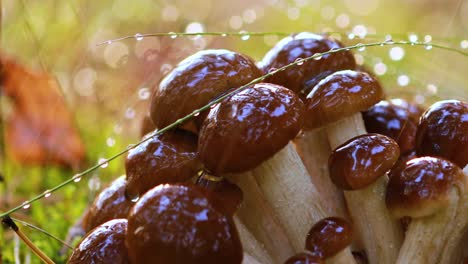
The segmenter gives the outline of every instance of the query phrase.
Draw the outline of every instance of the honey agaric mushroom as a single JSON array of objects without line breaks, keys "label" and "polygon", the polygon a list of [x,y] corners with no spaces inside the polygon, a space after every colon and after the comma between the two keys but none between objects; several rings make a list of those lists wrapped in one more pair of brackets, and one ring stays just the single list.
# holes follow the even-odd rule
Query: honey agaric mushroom
[{"label": "honey agaric mushroom", "polygon": [[[310,130],[302,131],[294,141],[296,148],[318,191],[323,198],[324,206],[328,211],[330,215],[339,215],[343,217],[347,215],[342,192],[331,182],[326,165],[326,161],[331,151],[330,147],[327,141],[325,132],[321,129]],[[300,97],[304,98],[317,81],[333,72],[346,69],[354,69],[356,65],[354,57],[350,51],[343,51],[339,53],[323,55],[319,60],[310,60],[277,73],[270,77],[264,81],[281,85],[296,92]],[[280,41],[268,52],[260,63],[265,73],[275,69],[282,67],[298,60],[306,58],[316,54],[343,47],[341,43],[331,38],[306,32],[292,35],[285,38]]]},{"label": "honey agaric mushroom", "polygon": [[458,166],[447,160],[441,158],[427,157],[423,157],[409,160],[404,168],[403,166],[399,173],[394,173],[389,182],[386,194],[386,205],[395,217],[400,217],[408,216],[412,218],[396,263],[401,264],[406,263],[423,264],[439,263],[444,246],[453,229],[453,225],[464,189],[465,179],[462,171]]},{"label": "honey agaric mushroom", "polygon": [[[303,237],[306,233],[308,226],[326,216],[323,208],[321,199],[311,181],[309,176],[293,146],[289,142],[300,130],[302,124],[303,103],[292,91],[281,86],[271,84],[261,83],[249,87],[231,96],[212,109],[206,119],[200,131],[199,144],[199,155],[207,170],[217,174],[251,171],[260,190],[266,200],[271,206],[280,223],[284,228],[294,248],[300,251],[303,247]],[[250,202],[260,204],[262,197],[256,198]],[[245,196],[254,195],[245,191]],[[295,206],[291,206],[291,201],[295,201]],[[247,182],[249,177],[238,176],[244,178]]]},{"label": "honey agaric mushroom", "polygon": [[128,220],[128,229],[126,241],[130,263],[177,263],[192,264],[201,263],[210,264],[215,263],[240,264],[243,258],[242,247],[237,231],[231,216],[223,214],[212,206],[209,200],[197,186],[172,185],[164,184],[153,188],[142,196],[129,213]]},{"label": "honey agaric mushroom", "polygon": [[67,262],[69,264],[96,263],[106,263],[125,264],[129,263],[128,259],[127,250],[125,244],[125,239],[127,232],[127,219],[114,219],[100,225],[94,229],[76,246]]},{"label": "honey agaric mushroom", "polygon": [[88,232],[94,228],[110,220],[120,218],[126,218],[129,211],[134,204],[134,203],[125,198],[125,187],[126,183],[125,176],[121,176],[115,180],[107,187],[101,191],[87,211],[83,219],[82,226],[85,232]]},{"label": "honey agaric mushroom", "polygon": [[[323,219],[313,225],[311,229],[310,229],[306,238],[305,248],[314,255],[318,256],[321,259],[336,263],[351,263],[349,256],[345,256],[346,252],[343,250],[350,245],[353,239],[353,233],[351,225],[345,219],[337,217],[330,217]],[[355,263],[353,258],[352,264]]]},{"label": "honey agaric mushroom", "polygon": [[405,154],[415,149],[415,140],[418,123],[419,122],[414,120],[413,115],[409,111],[409,110],[399,105],[394,104],[390,101],[381,101],[362,113],[367,132],[372,133],[377,133],[388,136],[396,141],[399,145],[401,154]]},{"label": "honey agaric mushroom", "polygon": [[[426,112],[422,115],[418,129],[417,136],[417,152],[421,155],[430,155],[443,157],[457,164],[463,169],[464,166],[466,185],[468,185],[468,103],[455,100],[448,100],[435,103],[429,107]],[[449,237],[448,241],[445,245],[441,263],[456,263],[458,258],[462,258],[459,246],[462,242],[464,233],[468,231],[468,192],[466,189],[463,198],[461,201],[456,218],[453,225],[454,229]]]},{"label": "honey agaric mushroom", "polygon": [[153,137],[135,148],[129,150],[128,154],[125,161],[125,166],[127,178],[126,189],[127,198],[134,200],[150,189],[160,184],[169,183],[178,183],[183,182],[193,177],[203,167],[197,157],[197,136],[189,132],[181,130],[172,130],[158,135],[149,134],[145,137]]},{"label": "honey agaric mushroom", "polygon": [[284,264],[323,264],[325,263],[322,259],[315,255],[309,252],[301,252],[303,253],[299,253],[292,256],[285,261]]},{"label": "honey agaric mushroom", "polygon": [[214,208],[228,215],[233,215],[234,221],[237,228],[242,245],[245,253],[248,253],[253,259],[246,259],[246,255],[244,255],[244,263],[255,260],[264,263],[273,263],[273,261],[259,241],[254,236],[245,226],[235,213],[242,203],[243,197],[243,192],[238,186],[228,181],[226,178],[213,176],[203,172],[197,179],[196,184],[204,189],[207,197]]},{"label": "honey agaric mushroom", "polygon": [[233,88],[236,88],[246,84],[262,75],[261,71],[249,57],[232,51],[221,49],[213,49],[200,51],[188,57],[179,63],[159,84],[153,91],[150,109],[150,115],[156,127],[160,129],[167,126],[197,109],[202,107],[218,96]]},{"label": "honey agaric mushroom", "polygon": [[351,139],[335,149],[329,159],[329,168],[332,181],[338,186],[344,190],[344,194],[355,228],[363,241],[368,258],[370,263],[394,263],[398,256],[398,252],[402,242],[403,234],[397,219],[391,216],[385,205],[385,190],[388,180],[386,173],[397,161],[399,154],[398,144],[387,136],[376,134],[366,134]]}]

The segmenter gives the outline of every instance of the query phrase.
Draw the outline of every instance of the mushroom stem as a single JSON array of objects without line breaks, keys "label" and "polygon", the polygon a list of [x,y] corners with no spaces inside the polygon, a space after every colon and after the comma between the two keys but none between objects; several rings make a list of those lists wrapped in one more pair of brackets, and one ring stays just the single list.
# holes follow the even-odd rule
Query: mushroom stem
[{"label": "mushroom stem", "polygon": [[288,145],[274,155],[273,157],[256,167],[252,172],[265,198],[272,207],[274,213],[285,230],[293,247],[296,252],[303,250],[305,238],[309,228],[316,222],[326,217],[326,211],[323,207],[323,199],[319,195],[317,190],[313,184],[292,143],[288,143]]},{"label": "mushroom stem", "polygon": [[326,131],[323,129],[315,129],[313,130],[303,131],[299,136],[294,139],[294,143],[297,151],[310,176],[313,183],[323,200],[325,209],[327,209],[329,215],[338,216],[348,219],[348,215],[342,191],[334,185],[330,179],[328,168],[327,166],[328,158],[331,152],[327,137]]},{"label": "mushroom stem", "polygon": [[343,264],[355,264],[357,263],[354,258],[349,247],[345,248],[345,249],[338,253],[334,256],[327,259],[326,258],[326,263]]},{"label": "mushroom stem", "polygon": [[452,224],[456,215],[459,202],[459,196],[456,189],[453,189],[449,194],[449,205],[441,211],[431,216],[419,218],[413,218],[410,224],[403,244],[398,257],[397,264],[424,264],[439,263],[438,260],[442,253],[442,249],[447,241],[448,235],[452,229]]},{"label": "mushroom stem", "polygon": [[[385,203],[385,191],[389,178],[385,175],[372,184],[362,189],[353,191],[345,191],[344,195],[358,236],[363,243],[368,257],[369,263],[373,264],[376,263],[384,264],[389,263],[395,263],[403,238],[403,234],[399,222],[390,215]],[[327,126],[327,132],[330,145],[332,149],[336,149],[340,145],[352,138],[367,133],[361,113],[359,112],[351,116],[338,121]]]},{"label": "mushroom stem", "polygon": [[244,259],[243,263],[273,263],[273,261],[264,248],[250,232],[237,216],[234,216],[234,221],[238,231],[240,239],[241,240],[244,252]]},{"label": "mushroom stem", "polygon": [[464,192],[463,197],[460,202],[458,213],[452,225],[453,229],[448,237],[448,240],[444,247],[439,263],[443,264],[454,263],[462,263],[464,253],[463,252],[463,243],[464,237],[468,232],[468,168],[468,164],[463,170],[465,177],[465,188]]},{"label": "mushroom stem", "polygon": [[262,262],[258,260],[248,253],[245,253],[244,251],[244,257],[242,263],[245,264],[262,264],[273,263],[271,262]]},{"label": "mushroom stem", "polygon": [[227,175],[227,178],[241,188],[244,194],[244,199],[236,214],[259,242],[261,242],[273,260],[273,263],[281,263],[295,252],[284,230],[280,225],[279,222],[274,214],[270,205],[265,199],[250,171],[240,174]]}]

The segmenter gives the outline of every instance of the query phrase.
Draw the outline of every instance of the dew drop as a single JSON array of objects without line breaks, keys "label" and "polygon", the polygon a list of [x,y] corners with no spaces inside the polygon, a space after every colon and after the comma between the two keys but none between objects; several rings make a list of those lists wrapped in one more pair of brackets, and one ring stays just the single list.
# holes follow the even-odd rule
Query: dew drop
[{"label": "dew drop", "polygon": [[431,42],[432,40],[432,36],[430,35],[425,35],[424,37],[424,41],[427,42]]},{"label": "dew drop", "polygon": [[127,189],[125,189],[125,193],[124,194],[126,198],[132,202],[137,202],[139,199],[140,198],[138,194],[134,194],[130,193]]},{"label": "dew drop", "polygon": [[23,202],[22,204],[22,208],[25,209],[29,209],[31,205],[29,202]]},{"label": "dew drop", "polygon": [[418,41],[418,36],[415,34],[410,34],[408,37],[409,41],[413,43]]},{"label": "dew drop", "polygon": [[250,39],[250,35],[246,32],[243,31],[239,32],[243,35],[241,35],[241,39],[245,41]]},{"label": "dew drop", "polygon": [[313,59],[315,60],[319,60],[323,58],[321,57],[323,57],[321,53],[318,53],[314,54],[314,58]]},{"label": "dew drop", "polygon": [[80,175],[76,175],[74,176],[73,177],[73,181],[77,183],[81,181],[82,177]]},{"label": "dew drop", "polygon": [[391,35],[386,35],[385,38],[385,42],[389,44],[393,44],[394,43],[393,39]]},{"label": "dew drop", "polygon": [[270,68],[268,71],[268,73],[272,73],[278,70],[276,69],[278,68]]},{"label": "dew drop", "polygon": [[366,47],[364,46],[362,45],[364,44],[357,44],[358,48],[358,51],[362,51],[360,52],[365,51]]},{"label": "dew drop", "polygon": [[297,58],[295,61],[296,65],[300,65],[299,66],[304,64],[304,59],[300,58]]},{"label": "dew drop", "polygon": [[174,32],[169,32],[169,35],[171,39],[174,39],[178,37],[178,35]]},{"label": "dew drop", "polygon": [[431,50],[433,46],[429,44],[426,44],[425,47],[426,50]]},{"label": "dew drop", "polygon": [[349,33],[348,35],[348,39],[354,39],[355,38],[355,34],[353,33]]},{"label": "dew drop", "polygon": [[399,77],[398,75],[397,81],[400,86],[407,86],[409,84],[410,80],[408,76],[406,75],[400,75]]},{"label": "dew drop", "polygon": [[106,139],[106,143],[108,147],[113,147],[115,144],[115,139],[111,137],[109,137]]},{"label": "dew drop", "polygon": [[403,48],[399,47],[392,47],[389,51],[389,55],[392,60],[397,61],[398,61],[402,60],[405,55],[405,52]]},{"label": "dew drop", "polygon": [[147,100],[150,96],[150,90],[147,88],[141,88],[140,90],[139,88],[138,95],[139,99],[143,100]]},{"label": "dew drop", "polygon": [[200,115],[200,112],[196,112],[195,114],[194,112],[194,117],[196,117]]},{"label": "dew drop", "polygon": [[99,166],[102,168],[107,168],[109,164],[107,160],[108,159],[102,158],[101,157],[98,161],[98,164],[102,164],[101,163],[103,164]]},{"label": "dew drop", "polygon": [[44,198],[49,198],[51,195],[51,191],[50,190],[46,190],[44,193]]},{"label": "dew drop", "polygon": [[134,36],[137,41],[139,41],[143,40],[143,35],[139,33],[136,33]]},{"label": "dew drop", "polygon": [[228,35],[226,33],[222,33],[221,36],[222,37],[226,37]]},{"label": "dew drop", "polygon": [[460,47],[463,49],[467,49],[468,47],[468,40],[462,40],[460,43]]},{"label": "dew drop", "polygon": [[109,40],[105,42],[107,43],[105,44],[109,45],[113,43],[113,41]]},{"label": "dew drop", "polygon": [[129,119],[133,119],[134,118],[136,114],[134,109],[129,107],[129,109],[128,107],[125,113],[125,118]]}]

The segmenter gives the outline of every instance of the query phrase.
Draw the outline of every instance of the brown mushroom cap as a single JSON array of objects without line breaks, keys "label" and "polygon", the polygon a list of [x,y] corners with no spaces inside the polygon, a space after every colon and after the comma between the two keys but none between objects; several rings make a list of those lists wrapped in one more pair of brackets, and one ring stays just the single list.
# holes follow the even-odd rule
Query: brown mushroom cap
[{"label": "brown mushroom cap", "polygon": [[200,51],[188,57],[181,62],[160,82],[159,86],[154,89],[150,109],[150,114],[153,121],[157,128],[162,128],[189,114],[195,110],[205,105],[220,94],[232,88],[236,88],[246,84],[262,75],[261,71],[249,57],[238,53],[221,49],[219,50],[208,50]]},{"label": "brown mushroom cap", "polygon": [[114,219],[99,226],[94,229],[76,246],[67,262],[69,264],[96,263],[106,263],[125,264],[129,263],[128,258],[127,250],[125,246],[125,239],[127,231],[127,219]]},{"label": "brown mushroom cap", "polygon": [[[317,53],[322,53],[334,49],[342,48],[344,46],[339,42],[330,38],[306,32],[292,35],[285,38],[280,41],[266,54],[261,63],[262,69],[266,72],[272,69],[277,69],[294,62],[298,59],[303,59],[311,56]],[[347,50],[342,52],[324,55],[320,60],[310,60],[301,65],[297,65],[284,71],[279,72],[266,80],[266,81],[284,86],[299,94],[306,82],[314,78],[323,72],[331,71],[332,72],[347,69],[354,69],[356,65],[353,55]]]},{"label": "brown mushroom cap", "polygon": [[237,231],[231,216],[226,215],[213,208],[208,198],[203,194],[203,190],[196,186],[172,185],[165,184],[155,187],[142,196],[130,212],[128,218],[128,233],[126,239],[129,257],[132,263],[144,264],[149,263],[203,263],[207,264],[216,263],[240,264],[243,257],[242,248]]},{"label": "brown mushroom cap", "polygon": [[410,112],[405,108],[387,101],[381,101],[370,108],[362,114],[367,132],[372,133],[377,133],[385,135],[397,141],[400,148],[401,153],[406,153],[412,151],[415,147],[415,140],[418,123],[414,121]]},{"label": "brown mushroom cap", "polygon": [[399,98],[395,98],[390,100],[390,102],[394,105],[396,105],[402,107],[407,110],[411,119],[416,123],[418,123],[421,116],[424,112],[424,109],[419,105],[415,103],[410,102],[404,99]]},{"label": "brown mushroom cap", "polygon": [[336,72],[322,79],[312,90],[308,95],[305,102],[306,108],[306,117],[304,127],[308,129],[318,128],[341,119],[352,115],[358,112],[366,110],[370,107],[383,99],[384,95],[383,91],[379,83],[367,73],[348,70]]},{"label": "brown mushroom cap", "polygon": [[127,184],[126,189],[128,198],[137,197],[159,184],[184,182],[194,176],[202,167],[200,162],[197,158],[197,137],[191,133],[181,130],[171,130],[157,136],[149,135],[154,137],[129,151],[125,161],[125,166],[127,178]]},{"label": "brown mushroom cap", "polygon": [[455,163],[462,168],[468,164],[468,103],[456,100],[448,100],[435,103],[429,107],[423,115],[420,120],[416,137],[416,149],[419,156],[436,156],[445,158]]},{"label": "brown mushroom cap", "polygon": [[395,217],[402,217],[406,216],[415,217],[422,217],[430,215],[444,207],[448,204],[448,193],[454,187],[463,188],[463,172],[458,166],[447,160],[439,158],[429,157],[422,157],[408,161],[405,166],[400,168],[398,172],[393,172],[388,184],[386,195],[386,203],[388,208]]},{"label": "brown mushroom cap", "polygon": [[345,190],[354,190],[366,187],[374,182],[393,166],[398,159],[399,155],[399,151],[398,144],[392,139],[386,136],[378,134],[364,134],[349,140],[338,147],[332,153],[329,158],[329,169],[331,179],[335,185]]},{"label": "brown mushroom cap", "polygon": [[212,206],[219,211],[224,213],[228,215],[233,215],[237,211],[241,204],[243,200],[243,193],[241,189],[235,184],[223,177],[217,177],[213,176],[203,173],[197,180],[196,184],[206,190],[205,194],[211,202]]},{"label": "brown mushroom cap", "polygon": [[102,190],[88,210],[83,220],[82,226],[86,232],[110,220],[120,218],[126,218],[129,211],[134,204],[134,203],[125,198],[125,187],[126,183],[125,176],[121,176],[115,180],[106,188]]},{"label": "brown mushroom cap", "polygon": [[267,83],[260,83],[249,87],[231,96],[213,108],[203,124],[200,134],[198,148],[199,156],[208,171],[216,175],[227,173],[242,172],[252,169],[275,154],[297,135],[303,124],[303,103],[292,91],[281,86]]},{"label": "brown mushroom cap", "polygon": [[284,262],[284,264],[321,264],[325,263],[323,260],[316,256],[311,253],[307,252],[301,252],[303,253],[299,253],[291,257]]},{"label": "brown mushroom cap", "polygon": [[353,237],[352,226],[345,219],[337,217],[328,217],[317,222],[310,230],[306,238],[305,249],[322,259],[326,259],[332,257],[344,249],[351,244]]}]

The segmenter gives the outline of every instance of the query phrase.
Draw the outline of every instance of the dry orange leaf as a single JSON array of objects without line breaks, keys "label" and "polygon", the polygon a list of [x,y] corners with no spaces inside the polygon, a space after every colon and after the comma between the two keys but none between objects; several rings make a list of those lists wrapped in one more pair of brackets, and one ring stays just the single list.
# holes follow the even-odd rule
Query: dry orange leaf
[{"label": "dry orange leaf", "polygon": [[13,113],[7,118],[5,131],[6,147],[7,154],[16,161],[23,164],[62,165],[76,168],[83,160],[85,156],[85,148],[73,121],[73,116],[67,108],[56,80],[45,72],[35,72],[11,59],[0,56],[2,90],[4,94],[10,97],[14,104]]}]

